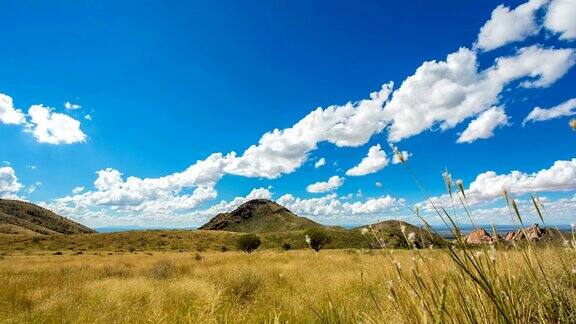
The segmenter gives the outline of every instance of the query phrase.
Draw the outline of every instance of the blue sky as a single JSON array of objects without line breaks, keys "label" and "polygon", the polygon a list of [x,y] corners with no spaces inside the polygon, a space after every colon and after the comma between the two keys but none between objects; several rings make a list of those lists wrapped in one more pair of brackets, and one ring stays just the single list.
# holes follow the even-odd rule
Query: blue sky
[{"label": "blue sky", "polygon": [[[252,197],[274,198],[300,214],[326,223],[357,224],[390,218],[412,218],[402,202],[430,209],[410,174],[414,173],[438,203],[446,203],[443,171],[448,169],[454,181],[462,178],[480,222],[510,223],[499,193],[504,186],[522,202],[528,217],[535,218],[526,199],[537,194],[549,208],[551,222],[568,224],[576,218],[576,178],[575,135],[568,122],[576,112],[574,71],[576,28],[570,15],[576,11],[574,3],[566,0],[530,1],[439,2],[307,2],[281,1],[200,3],[107,1],[1,2],[0,28],[4,45],[0,55],[0,196],[29,200],[90,225],[193,226]],[[407,153],[409,169],[393,162],[391,143]],[[324,157],[326,164],[315,169],[315,162]]]}]

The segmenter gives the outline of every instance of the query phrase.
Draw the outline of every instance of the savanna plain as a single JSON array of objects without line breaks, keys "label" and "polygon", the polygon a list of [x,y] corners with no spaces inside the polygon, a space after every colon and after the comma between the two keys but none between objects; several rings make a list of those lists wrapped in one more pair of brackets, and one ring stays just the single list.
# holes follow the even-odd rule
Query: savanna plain
[{"label": "savanna plain", "polygon": [[327,249],[316,252],[309,250],[259,250],[249,254],[237,251],[182,252],[175,251],[123,252],[87,251],[57,255],[47,251],[17,251],[3,254],[0,260],[0,316],[2,322],[71,323],[89,322],[126,323],[156,322],[161,323],[188,322],[255,322],[382,323],[393,322],[416,323],[485,323],[576,322],[576,252],[573,238],[567,238],[563,246],[538,246],[531,244],[504,247],[497,245],[440,249]]}]

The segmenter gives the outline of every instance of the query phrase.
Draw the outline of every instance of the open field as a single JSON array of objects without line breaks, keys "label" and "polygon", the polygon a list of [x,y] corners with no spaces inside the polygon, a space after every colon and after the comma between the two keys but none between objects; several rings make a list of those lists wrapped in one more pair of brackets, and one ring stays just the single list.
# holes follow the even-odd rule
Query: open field
[{"label": "open field", "polygon": [[[208,251],[236,250],[236,239],[243,233],[222,231],[194,230],[147,230],[111,233],[41,236],[33,236],[21,234],[0,234],[0,252],[17,251],[25,253],[31,251],[87,251],[140,252],[155,251]],[[258,233],[262,240],[261,249],[280,249],[283,243],[288,243],[295,249],[302,249],[307,247],[304,237],[304,231],[292,231],[290,232],[280,232]],[[371,242],[358,230],[330,229],[329,234],[333,238],[327,248],[368,248]]]},{"label": "open field", "polygon": [[[454,262],[444,250],[326,250],[316,253],[309,250],[284,252],[264,251],[247,254],[236,252],[179,253],[171,252],[112,254],[88,251],[79,256],[67,251],[62,255],[54,255],[50,252],[37,252],[27,255],[16,253],[4,255],[0,261],[0,317],[3,322],[166,322],[391,322],[523,322],[567,322],[576,320],[576,255],[573,248],[547,248],[527,248],[521,251],[476,250],[473,254],[481,267],[485,267],[487,280],[500,291],[494,290],[507,306],[504,318],[492,298]],[[531,274],[533,268],[525,267],[527,257],[541,266],[541,271]]]}]

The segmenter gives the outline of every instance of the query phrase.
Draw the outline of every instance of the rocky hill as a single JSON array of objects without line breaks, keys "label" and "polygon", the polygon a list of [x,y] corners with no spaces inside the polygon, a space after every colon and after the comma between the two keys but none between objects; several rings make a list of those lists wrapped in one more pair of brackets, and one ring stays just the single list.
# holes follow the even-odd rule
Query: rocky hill
[{"label": "rocky hill", "polygon": [[253,199],[241,205],[233,211],[225,213],[218,214],[208,222],[200,227],[201,230],[217,230],[239,232],[271,232],[292,231],[301,230],[313,227],[321,227],[324,226],[304,217],[299,217],[286,208],[268,199]]},{"label": "rocky hill", "polygon": [[0,199],[0,233],[7,234],[51,235],[66,234],[77,234],[94,233],[95,231],[85,226],[64,217],[58,215],[42,207],[26,202],[14,200]]},{"label": "rocky hill", "polygon": [[538,224],[534,224],[529,227],[508,232],[503,235],[496,234],[496,236],[491,235],[483,228],[478,228],[463,237],[464,241],[469,244],[486,244],[495,243],[496,241],[505,242],[514,242],[512,241],[523,242],[529,241],[533,242],[548,241],[548,242],[561,240],[561,234],[556,230],[548,228],[541,228]]},{"label": "rocky hill", "polygon": [[398,220],[388,220],[357,228],[361,230],[364,228],[367,235],[374,234],[377,236],[380,242],[374,242],[377,246],[383,242],[387,248],[388,247],[393,248],[408,247],[407,238],[412,240],[415,246],[419,248],[440,247],[443,240],[443,238],[435,234],[431,234],[426,230],[406,222]]}]

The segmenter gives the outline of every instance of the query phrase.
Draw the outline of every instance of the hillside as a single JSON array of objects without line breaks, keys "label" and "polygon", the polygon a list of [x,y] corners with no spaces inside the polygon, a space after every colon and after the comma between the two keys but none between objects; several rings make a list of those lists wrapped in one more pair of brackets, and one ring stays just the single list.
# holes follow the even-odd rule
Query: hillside
[{"label": "hillside", "polygon": [[[367,228],[375,235],[379,238],[380,241],[385,243],[387,247],[392,247],[394,248],[407,246],[406,238],[411,233],[415,233],[415,245],[420,248],[424,248],[432,246],[440,247],[443,238],[435,234],[431,234],[426,230],[406,222],[398,220],[388,220],[357,228],[355,229]],[[380,243],[374,242],[376,244]]]},{"label": "hillside", "polygon": [[[70,251],[74,252],[85,251],[126,252],[154,252],[171,251],[176,252],[183,251],[187,252],[194,251],[221,251],[236,250],[237,238],[243,233],[235,232],[208,230],[142,230],[128,232],[64,235],[18,237],[14,238],[9,235],[0,235],[0,252],[62,251]],[[268,249],[280,250],[286,242],[294,249],[307,249],[304,230],[299,231],[259,233],[262,243],[259,250]],[[327,249],[370,248],[370,242],[366,236],[359,231],[336,229],[326,229],[333,240],[326,247]]]},{"label": "hillside", "polygon": [[322,225],[304,217],[299,217],[286,208],[270,200],[264,199],[253,199],[241,205],[231,212],[218,214],[207,223],[198,228],[202,230],[217,230],[237,232],[255,232],[259,233],[266,232],[296,231],[314,227],[324,227]]},{"label": "hillside", "polygon": [[26,202],[14,200],[0,199],[0,233],[9,234],[40,235],[75,234],[80,234],[95,233],[92,229],[66,218],[58,215],[42,207]]}]

